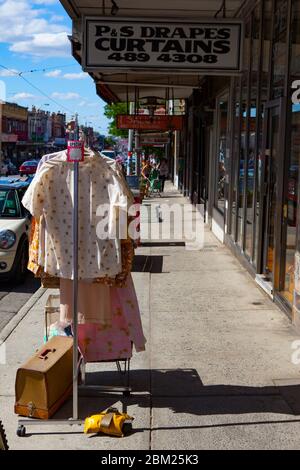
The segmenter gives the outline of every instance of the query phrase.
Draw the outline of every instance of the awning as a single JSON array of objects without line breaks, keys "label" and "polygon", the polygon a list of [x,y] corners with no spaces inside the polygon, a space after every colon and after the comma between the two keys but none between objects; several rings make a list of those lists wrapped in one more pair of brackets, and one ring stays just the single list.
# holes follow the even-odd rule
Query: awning
[{"label": "awning", "polygon": [[[96,2],[92,0],[60,0],[63,6],[73,21],[73,30],[70,39],[72,43],[72,54],[81,65],[83,60],[82,33],[82,21],[84,16],[103,16],[108,19],[120,19],[125,18],[129,19],[142,18],[146,21],[152,18],[169,21],[173,18],[179,25],[183,18],[190,21],[197,21],[205,18],[213,21],[216,15],[222,21],[223,13],[220,8],[223,2],[219,0],[116,0],[117,8],[112,11],[112,2],[108,0]],[[135,101],[137,97],[137,87],[140,99],[147,96],[153,96],[170,99],[175,98],[183,99],[189,97],[195,88],[200,88],[203,74],[195,72],[180,74],[157,71],[152,73],[131,69],[129,63],[128,68],[110,70],[102,69],[88,72],[95,82],[98,95],[106,102],[127,101]],[[237,16],[247,0],[227,0],[225,13],[228,20]]]}]

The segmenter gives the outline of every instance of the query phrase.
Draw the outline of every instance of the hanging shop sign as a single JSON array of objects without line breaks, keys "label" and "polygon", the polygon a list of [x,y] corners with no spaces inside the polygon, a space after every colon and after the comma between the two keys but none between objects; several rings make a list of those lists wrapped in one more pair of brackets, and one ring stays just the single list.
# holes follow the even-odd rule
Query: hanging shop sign
[{"label": "hanging shop sign", "polygon": [[156,115],[152,116],[146,115],[117,115],[116,121],[118,129],[122,129],[151,130],[166,131],[171,130],[181,130],[183,127],[183,116],[167,115]]},{"label": "hanging shop sign", "polygon": [[73,141],[68,141],[67,148],[67,161],[70,162],[82,162],[84,159],[84,145],[83,141],[79,141],[71,140]]},{"label": "hanging shop sign", "polygon": [[170,141],[170,139],[168,135],[164,134],[143,134],[145,135],[140,135],[140,145],[150,145],[161,144],[159,145],[168,144]]},{"label": "hanging shop sign", "polygon": [[213,74],[219,73],[228,74],[236,73],[241,71],[242,62],[241,58],[242,50],[243,29],[241,20],[199,21],[179,21],[157,20],[145,21],[141,19],[129,19],[123,18],[113,19],[105,17],[85,17],[83,25],[84,32],[83,49],[83,67],[86,71],[105,68],[157,70],[158,72],[165,69],[170,73],[176,73],[188,71],[203,71]]}]

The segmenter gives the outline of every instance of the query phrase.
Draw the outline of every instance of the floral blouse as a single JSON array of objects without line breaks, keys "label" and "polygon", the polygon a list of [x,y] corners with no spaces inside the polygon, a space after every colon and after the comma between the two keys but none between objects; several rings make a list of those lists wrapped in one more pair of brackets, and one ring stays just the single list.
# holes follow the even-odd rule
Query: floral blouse
[{"label": "floral blouse", "polygon": [[[122,271],[121,250],[121,243],[118,234],[118,223],[120,210],[126,210],[127,204],[127,198],[120,182],[111,168],[99,156],[95,155],[87,158],[79,164],[79,201],[78,205],[79,221],[79,231],[78,235],[79,249],[78,255],[79,261],[79,279],[89,279],[110,276],[115,276]],[[72,255],[72,214],[73,202],[72,198],[73,164],[65,161],[58,156],[44,163],[40,171],[33,180],[23,198],[22,203],[36,219],[43,216],[45,227],[45,241],[42,256],[44,263],[44,271],[50,275],[73,280]]]}]

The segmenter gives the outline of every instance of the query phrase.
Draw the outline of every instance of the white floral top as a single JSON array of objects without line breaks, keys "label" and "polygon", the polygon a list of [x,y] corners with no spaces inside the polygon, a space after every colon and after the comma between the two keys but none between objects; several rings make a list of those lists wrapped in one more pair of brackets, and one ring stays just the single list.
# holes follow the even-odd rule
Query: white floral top
[{"label": "white floral top", "polygon": [[[112,277],[122,271],[121,260],[121,248],[117,225],[119,210],[127,208],[127,199],[119,180],[112,169],[99,156],[95,155],[87,158],[79,164],[79,202],[78,206],[79,220],[79,230],[78,234],[79,250],[78,254],[79,268],[79,279],[89,279],[107,276]],[[37,218],[43,215],[45,226],[45,244],[41,245],[44,252],[39,255],[43,259],[45,272],[51,275],[73,280],[72,249],[72,214],[73,202],[72,198],[73,164],[62,160],[66,157],[60,154],[44,163],[40,171],[35,177],[24,196],[22,202],[32,215]]]}]

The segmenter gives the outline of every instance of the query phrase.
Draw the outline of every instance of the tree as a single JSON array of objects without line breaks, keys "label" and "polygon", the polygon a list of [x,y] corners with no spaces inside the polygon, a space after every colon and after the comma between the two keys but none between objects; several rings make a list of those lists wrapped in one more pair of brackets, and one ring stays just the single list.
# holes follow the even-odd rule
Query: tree
[{"label": "tree", "polygon": [[106,136],[104,141],[105,143],[105,148],[114,147],[116,143],[115,139],[111,136]]},{"label": "tree", "polygon": [[108,128],[110,136],[122,137],[126,138],[128,135],[128,130],[125,130],[117,129],[116,124],[116,116],[119,114],[128,114],[127,105],[127,103],[123,102],[117,102],[119,103],[106,104],[104,110],[104,114],[107,118],[111,120],[111,121]]}]

